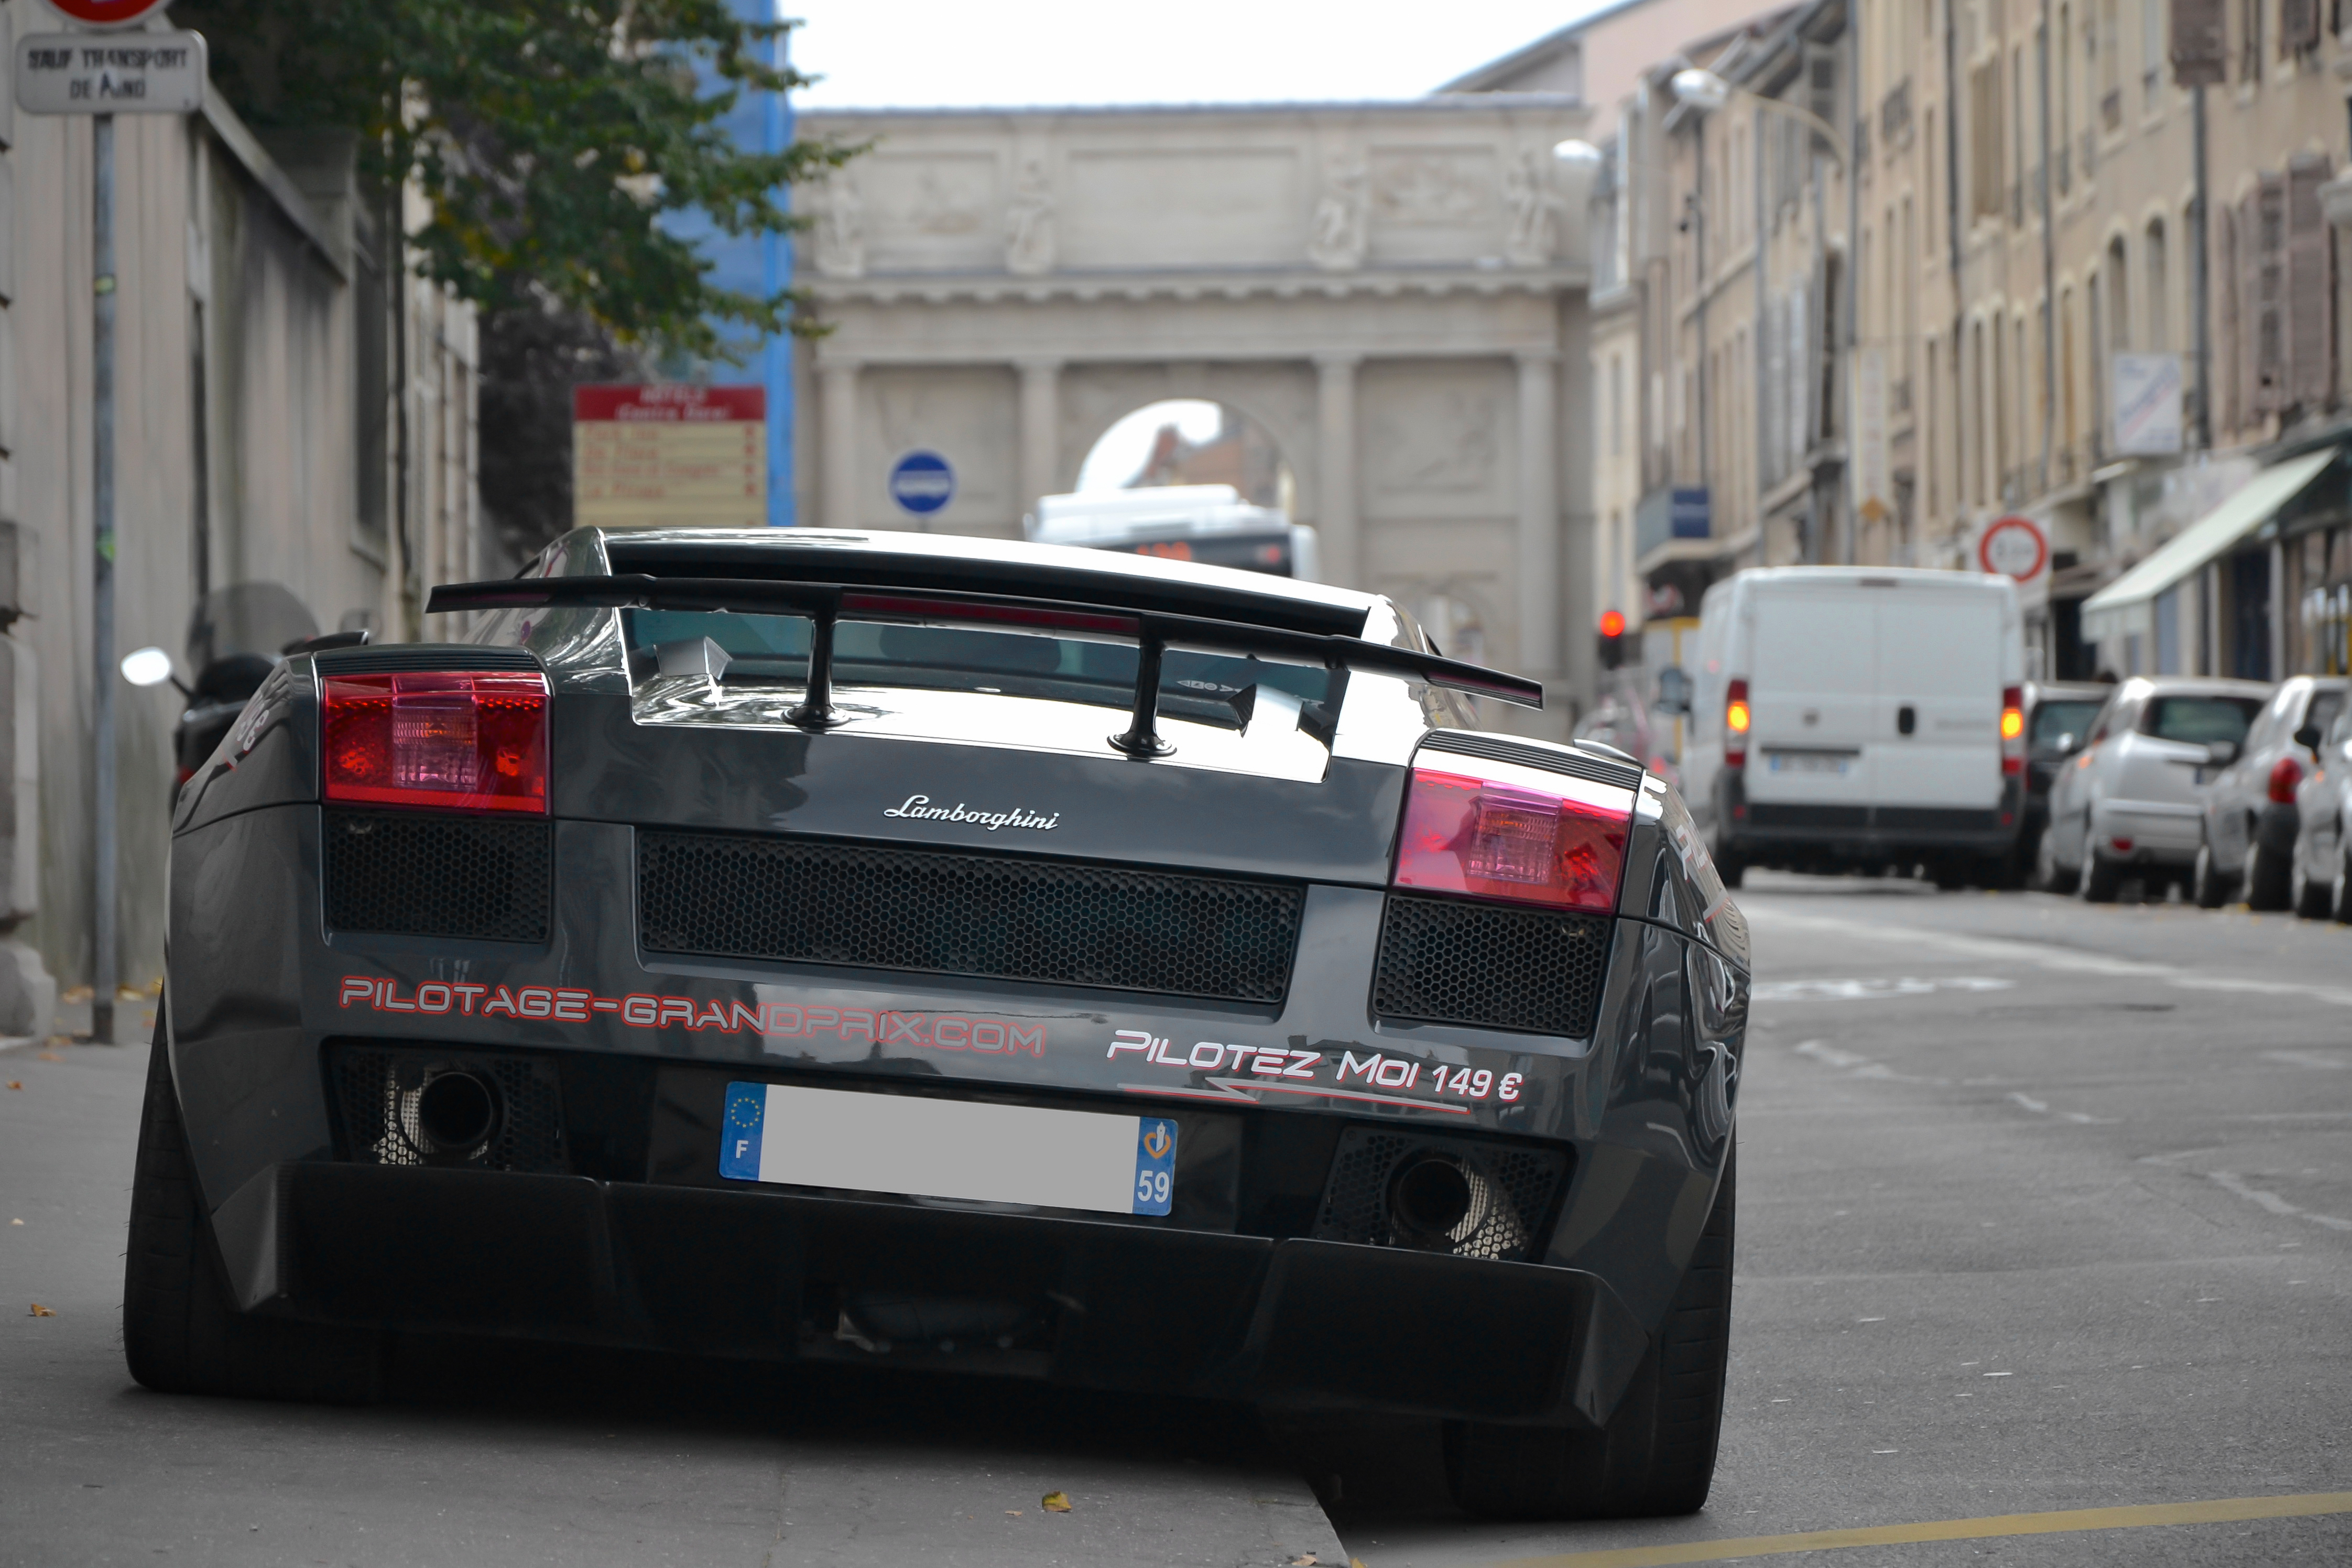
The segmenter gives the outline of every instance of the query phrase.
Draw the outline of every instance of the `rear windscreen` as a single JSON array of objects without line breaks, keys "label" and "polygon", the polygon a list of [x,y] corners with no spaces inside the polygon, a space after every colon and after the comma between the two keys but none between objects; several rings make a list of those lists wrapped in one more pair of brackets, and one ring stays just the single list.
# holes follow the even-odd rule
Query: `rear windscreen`
[{"label": "rear windscreen", "polygon": [[2104,703],[2098,700],[2080,701],[2045,701],[2036,710],[2030,742],[2034,746],[2055,746],[2064,735],[2071,734],[2079,740],[2086,736],[2093,720]]},{"label": "rear windscreen", "polygon": [[[843,619],[835,627],[834,678],[839,686],[890,686],[1038,698],[1125,709],[1131,705],[1139,652],[1133,643],[1045,633]],[[629,610],[623,615],[631,652],[707,637],[730,656],[723,679],[730,686],[767,681],[793,686],[806,683],[812,622],[801,616]],[[1172,716],[1230,726],[1240,723],[1242,694],[1260,687],[1298,698],[1310,722],[1335,694],[1333,672],[1324,668],[1267,661],[1252,657],[1170,649],[1163,655],[1160,710]]]},{"label": "rear windscreen", "polygon": [[2305,720],[2305,726],[2318,730],[2324,736],[2328,731],[2338,714],[2343,711],[2346,700],[2344,692],[2322,689],[2312,695]]},{"label": "rear windscreen", "polygon": [[2158,696],[2149,700],[2139,724],[2140,731],[2159,738],[2193,743],[2240,742],[2264,705],[2264,699],[2209,696]]}]

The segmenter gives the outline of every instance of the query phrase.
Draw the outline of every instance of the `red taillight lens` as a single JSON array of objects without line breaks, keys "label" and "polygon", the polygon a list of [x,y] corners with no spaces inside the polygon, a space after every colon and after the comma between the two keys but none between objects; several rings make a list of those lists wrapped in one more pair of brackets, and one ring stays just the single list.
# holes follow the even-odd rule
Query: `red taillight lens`
[{"label": "red taillight lens", "polygon": [[1393,879],[1395,886],[1606,912],[1616,906],[1633,804],[1632,791],[1515,768],[1507,779],[1416,768],[1412,775]]},{"label": "red taillight lens", "polygon": [[2282,756],[2270,772],[2267,784],[2267,796],[2273,803],[2293,804],[2303,775],[2301,764],[2293,756]]},{"label": "red taillight lens", "polygon": [[2018,775],[2023,773],[2025,763],[2024,731],[2025,721],[2022,710],[2022,688],[2011,687],[2003,689],[1999,726],[2002,752],[2001,769],[2004,775]]},{"label": "red taillight lens", "polygon": [[417,672],[328,677],[322,684],[323,789],[327,800],[466,810],[545,812],[547,808],[547,686],[537,673]]},{"label": "red taillight lens", "polygon": [[1752,722],[1752,714],[1748,699],[1748,682],[1742,678],[1728,681],[1725,714],[1725,766],[1736,769],[1744,767],[1747,740]]}]

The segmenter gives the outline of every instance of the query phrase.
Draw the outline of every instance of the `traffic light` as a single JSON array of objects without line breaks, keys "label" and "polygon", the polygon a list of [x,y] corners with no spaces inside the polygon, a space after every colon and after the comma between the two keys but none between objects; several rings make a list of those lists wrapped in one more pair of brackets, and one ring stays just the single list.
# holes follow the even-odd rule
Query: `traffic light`
[{"label": "traffic light", "polygon": [[1613,670],[1621,668],[1625,661],[1626,619],[1620,611],[1612,608],[1601,613],[1599,625],[1599,663],[1601,669]]}]

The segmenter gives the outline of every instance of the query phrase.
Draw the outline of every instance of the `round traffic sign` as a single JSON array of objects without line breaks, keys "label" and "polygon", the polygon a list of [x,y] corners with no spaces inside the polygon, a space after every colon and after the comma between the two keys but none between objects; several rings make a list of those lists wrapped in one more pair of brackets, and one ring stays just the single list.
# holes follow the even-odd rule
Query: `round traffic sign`
[{"label": "round traffic sign", "polygon": [[1996,520],[1986,528],[1979,541],[1978,552],[1982,569],[1989,574],[2006,575],[2022,583],[2040,575],[2048,563],[2048,542],[2041,526],[2030,518],[2011,514]]},{"label": "round traffic sign", "polygon": [[109,28],[124,26],[142,20],[151,15],[162,11],[171,0],[47,0],[48,5],[68,18],[88,27]]},{"label": "round traffic sign", "polygon": [[943,457],[929,450],[915,450],[903,455],[891,468],[888,480],[889,494],[898,507],[912,515],[923,516],[937,512],[950,503],[955,492],[955,477],[952,468]]}]

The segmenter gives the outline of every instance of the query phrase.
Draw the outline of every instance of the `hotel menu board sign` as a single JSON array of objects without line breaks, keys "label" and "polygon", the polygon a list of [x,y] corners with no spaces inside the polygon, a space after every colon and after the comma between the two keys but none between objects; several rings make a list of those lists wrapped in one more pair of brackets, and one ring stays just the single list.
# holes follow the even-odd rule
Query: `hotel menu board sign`
[{"label": "hotel menu board sign", "polygon": [[726,386],[664,384],[643,385],[582,385],[574,388],[574,525],[621,528],[668,526],[765,526],[768,520],[765,389],[758,385]]}]

